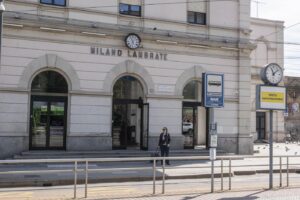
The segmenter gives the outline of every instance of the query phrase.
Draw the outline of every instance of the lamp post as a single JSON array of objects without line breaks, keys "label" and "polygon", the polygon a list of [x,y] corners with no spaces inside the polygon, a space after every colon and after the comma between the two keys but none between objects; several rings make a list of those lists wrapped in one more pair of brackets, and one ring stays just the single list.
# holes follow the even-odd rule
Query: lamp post
[{"label": "lamp post", "polygon": [[2,61],[2,42],[3,26],[3,14],[5,10],[4,1],[5,0],[0,0],[0,67],[1,69]]}]

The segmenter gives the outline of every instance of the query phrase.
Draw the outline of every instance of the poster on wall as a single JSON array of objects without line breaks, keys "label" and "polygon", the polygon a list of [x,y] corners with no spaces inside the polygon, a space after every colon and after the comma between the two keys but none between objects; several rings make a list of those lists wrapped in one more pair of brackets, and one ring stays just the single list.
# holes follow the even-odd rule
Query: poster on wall
[{"label": "poster on wall", "polygon": [[204,73],[203,75],[204,91],[203,89],[204,94],[203,95],[203,99],[204,107],[213,108],[219,108],[224,107],[224,75],[222,74],[216,74],[208,73]]}]

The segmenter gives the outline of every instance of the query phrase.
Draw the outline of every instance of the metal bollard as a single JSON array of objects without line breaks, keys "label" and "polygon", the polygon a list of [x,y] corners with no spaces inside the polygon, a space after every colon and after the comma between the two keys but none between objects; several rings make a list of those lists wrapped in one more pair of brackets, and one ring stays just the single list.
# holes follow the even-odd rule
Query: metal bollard
[{"label": "metal bollard", "polygon": [[162,182],[162,194],[165,194],[165,156],[163,159],[163,167],[162,165],[163,169],[163,176],[162,179],[163,177]]},{"label": "metal bollard", "polygon": [[87,198],[88,194],[88,166],[89,164],[87,160],[85,164],[86,165],[85,168],[85,198]]},{"label": "metal bollard", "polygon": [[223,191],[223,157],[221,160],[221,191]]},{"label": "metal bollard", "polygon": [[231,157],[229,160],[229,190],[231,190],[231,163],[232,165],[231,161]]},{"label": "metal bollard", "polygon": [[77,161],[75,161],[74,166],[74,199],[78,198],[77,197],[76,194],[77,196]]},{"label": "metal bollard", "polygon": [[282,158],[281,156],[279,162],[280,160],[280,187],[282,187]]},{"label": "metal bollard", "polygon": [[287,157],[287,167],[286,165],[287,169],[287,187],[289,187],[289,157]]},{"label": "metal bollard", "polygon": [[153,162],[153,194],[157,193],[156,192],[156,160],[154,157]]},{"label": "metal bollard", "polygon": [[211,193],[214,193],[214,160],[211,160]]}]

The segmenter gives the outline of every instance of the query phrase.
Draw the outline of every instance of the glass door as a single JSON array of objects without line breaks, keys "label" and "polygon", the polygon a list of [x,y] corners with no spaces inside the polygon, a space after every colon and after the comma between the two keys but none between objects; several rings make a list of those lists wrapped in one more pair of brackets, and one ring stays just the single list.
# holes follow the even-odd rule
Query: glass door
[{"label": "glass door", "polygon": [[34,150],[37,149],[43,150],[56,149],[65,149],[66,143],[66,131],[67,101],[67,97],[56,97],[36,96],[32,96],[30,123],[30,149]]},{"label": "glass door", "polygon": [[183,107],[183,113],[182,118],[183,116],[182,123],[182,132],[184,136],[184,148],[194,148],[194,128],[196,120],[195,117],[195,108],[193,107]]},{"label": "glass door", "polygon": [[47,141],[46,143],[47,137],[47,133],[48,119],[47,114],[48,116],[48,102],[46,101],[39,101],[37,100],[32,102],[32,106],[31,123],[31,145],[29,145],[33,148],[46,148],[47,146]]},{"label": "glass door", "polygon": [[112,131],[112,143],[113,149],[126,149],[127,143],[127,130],[129,126],[127,118],[127,104],[114,104],[113,107],[113,112]]},{"label": "glass door", "polygon": [[266,139],[266,128],[265,126],[266,116],[264,112],[257,112],[256,115],[256,130],[258,134],[258,140],[262,140]]},{"label": "glass door", "polygon": [[141,124],[142,129],[141,136],[142,134],[141,141],[141,149],[144,150],[148,150],[148,146],[149,130],[149,104],[147,103],[148,104],[143,104],[143,109],[141,109],[142,111],[142,126]]}]

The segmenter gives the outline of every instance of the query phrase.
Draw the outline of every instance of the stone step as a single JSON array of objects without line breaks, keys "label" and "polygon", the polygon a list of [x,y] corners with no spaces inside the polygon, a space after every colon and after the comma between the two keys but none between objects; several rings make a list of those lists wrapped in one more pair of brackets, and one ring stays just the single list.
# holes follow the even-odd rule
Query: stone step
[{"label": "stone step", "polygon": [[[91,151],[87,152],[71,151],[31,151],[23,152],[19,155],[15,155],[14,154],[13,159],[49,159],[70,158],[114,158],[137,157],[150,157],[152,153],[156,152],[155,151],[151,151],[129,150],[125,150],[121,151],[117,150],[118,151]],[[170,151],[170,156],[207,156],[209,155],[209,151],[205,149],[201,150],[176,150]],[[227,155],[226,152],[218,150],[217,153],[219,155]]]}]

